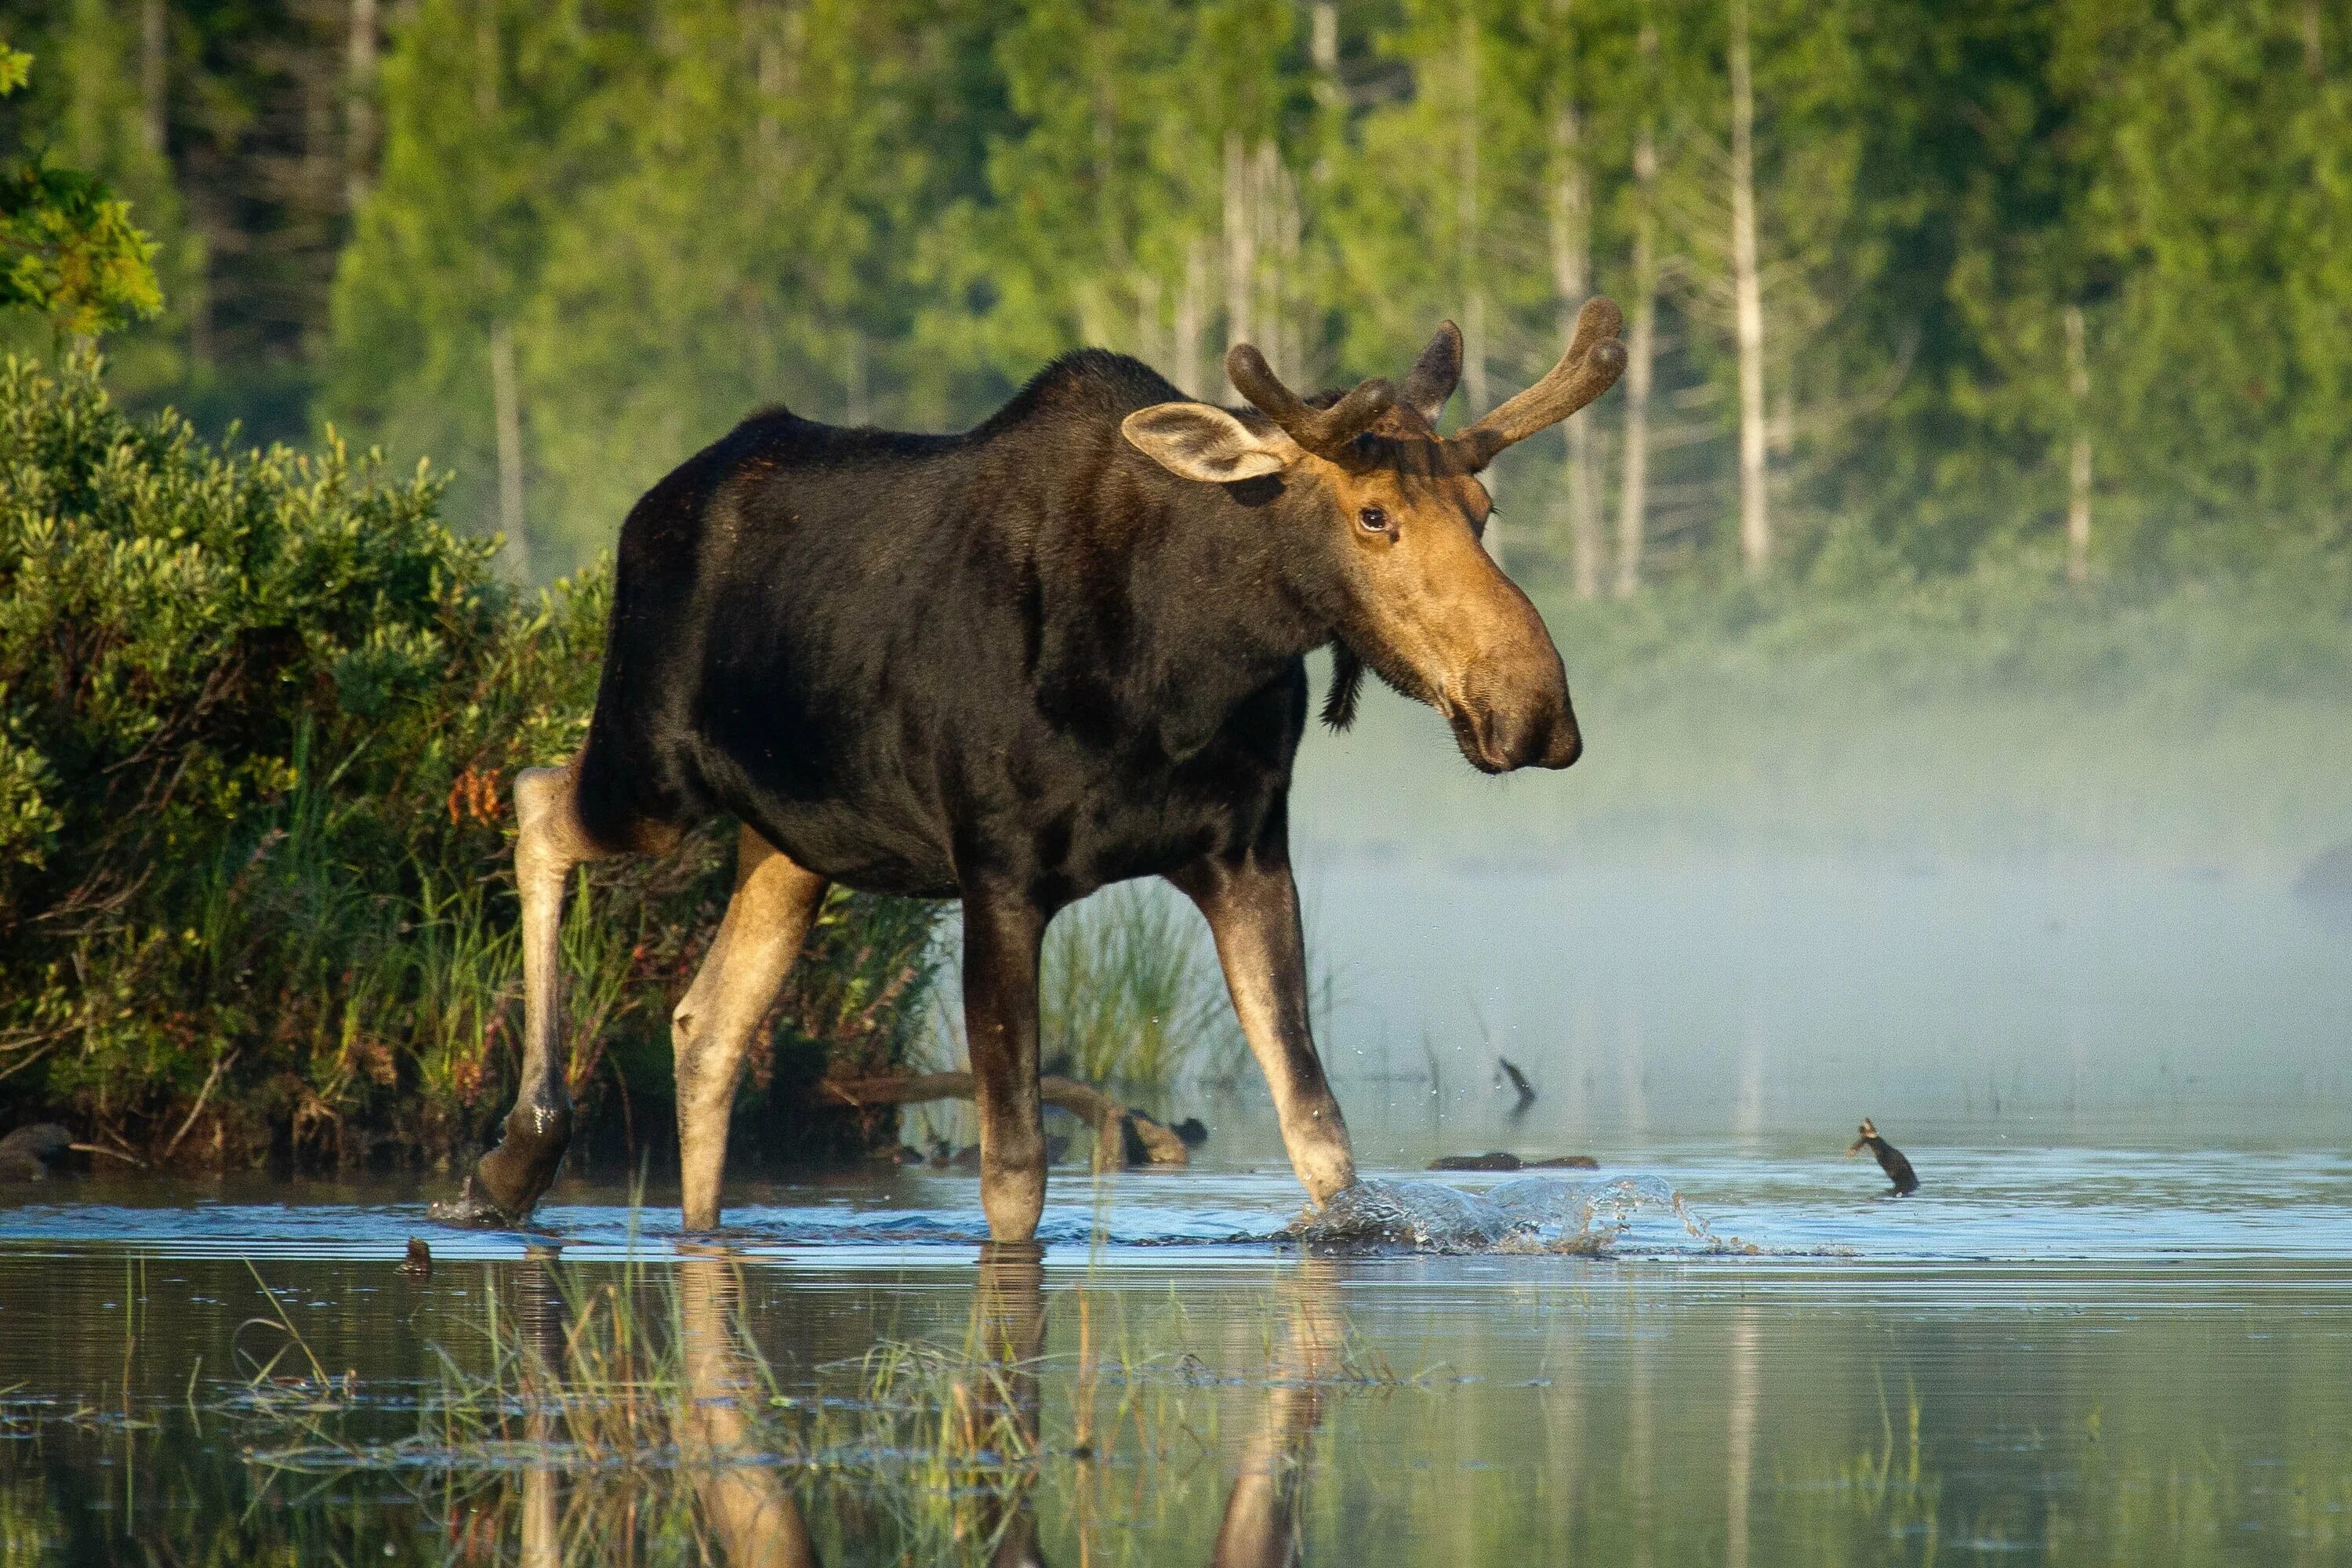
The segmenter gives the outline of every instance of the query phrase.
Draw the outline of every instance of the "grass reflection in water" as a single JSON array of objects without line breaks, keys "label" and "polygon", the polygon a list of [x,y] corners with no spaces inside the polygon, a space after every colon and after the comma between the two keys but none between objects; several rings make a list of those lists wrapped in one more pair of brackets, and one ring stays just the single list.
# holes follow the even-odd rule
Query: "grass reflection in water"
[{"label": "grass reflection in water", "polygon": [[[239,1376],[173,1360],[172,1324],[131,1313],[110,1381],[58,1354],[58,1397],[31,1377],[0,1402],[0,1563],[2231,1563],[2253,1543],[2276,1561],[2328,1563],[2352,1548],[2352,1433],[2331,1389],[2352,1369],[2338,1269],[2267,1270],[2157,1286],[2127,1276],[2023,1282],[1983,1270],[1885,1292],[1880,1271],[1779,1271],[1731,1261],[1667,1270],[1526,1259],[1297,1258],[1152,1279],[1119,1262],[1075,1277],[1015,1249],[885,1286],[688,1249],[632,1263],[444,1263],[430,1288],[383,1283],[371,1310],[334,1273],[267,1263],[271,1304],[253,1312],[246,1264],[189,1268],[184,1285],[230,1306]],[[92,1261],[70,1280],[80,1310],[186,1295]],[[13,1263],[0,1302],[30,1302]]]}]

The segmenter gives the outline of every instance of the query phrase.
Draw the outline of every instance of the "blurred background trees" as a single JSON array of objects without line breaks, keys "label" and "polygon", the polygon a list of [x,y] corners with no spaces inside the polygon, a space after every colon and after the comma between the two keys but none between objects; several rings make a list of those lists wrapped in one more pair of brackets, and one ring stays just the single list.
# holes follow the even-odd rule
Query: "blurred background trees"
[{"label": "blurred background trees", "polygon": [[[1513,568],[1584,595],[1677,582],[1863,587],[1997,567],[2085,578],[2341,560],[2352,450],[2352,21],[2321,0],[1718,0],[1686,7],[1643,0],[10,0],[0,33],[44,60],[5,130],[14,147],[103,175],[153,240],[164,310],[110,341],[113,390],[131,406],[176,405],[205,431],[307,438],[322,424],[452,472],[451,517],[509,540],[508,573],[541,580],[593,558],[641,488],[755,405],[782,400],[817,417],[948,427],[982,415],[1055,352],[1090,342],[1136,353],[1200,395],[1224,398],[1220,355],[1245,337],[1301,380],[1397,373],[1442,317],[1459,321],[1472,350],[1457,416],[1495,403],[1549,363],[1577,299],[1601,289],[1625,301],[1641,336],[1629,384],[1562,438],[1515,451],[1496,479]],[[21,311],[9,331],[44,351],[43,325]]]}]

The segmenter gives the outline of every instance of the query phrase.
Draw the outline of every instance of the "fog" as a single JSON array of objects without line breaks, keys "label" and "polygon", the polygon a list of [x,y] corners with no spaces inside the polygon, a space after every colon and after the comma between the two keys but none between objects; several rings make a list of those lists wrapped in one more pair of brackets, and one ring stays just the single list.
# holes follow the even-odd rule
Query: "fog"
[{"label": "fog", "polygon": [[[1579,685],[1591,750],[1569,773],[1484,779],[1460,761],[1442,721],[1386,691],[1370,697],[1356,732],[1311,732],[1301,754],[1293,817],[1313,965],[1329,986],[1323,1047],[1360,1137],[1395,1149],[1577,1146],[1631,1152],[1651,1137],[1726,1134],[1745,1142],[1844,1138],[1865,1114],[1890,1129],[1972,1140],[2340,1142],[2352,1100],[2352,909],[2295,889],[2297,868],[2352,832],[2351,739],[2340,707],[2247,699],[2169,730],[2092,694],[1909,701],[1868,692],[1784,709],[1697,698],[1633,707],[1611,701],[1606,680]],[[1525,1068],[1542,1098],[1520,1121],[1495,1075],[1498,1055]]]}]

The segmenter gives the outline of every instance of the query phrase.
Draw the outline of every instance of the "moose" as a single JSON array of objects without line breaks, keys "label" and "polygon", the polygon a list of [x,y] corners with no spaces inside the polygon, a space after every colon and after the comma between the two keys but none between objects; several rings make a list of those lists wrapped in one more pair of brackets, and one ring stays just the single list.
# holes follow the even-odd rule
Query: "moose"
[{"label": "moose", "polygon": [[571,1132],[559,1011],[559,921],[570,871],[600,857],[663,851],[714,816],[740,824],[735,887],[708,955],[672,1017],[684,1227],[717,1227],[730,1111],[751,1038],[778,993],[829,887],[962,900],[964,1007],[979,1126],[982,1205],[992,1238],[1032,1238],[1046,1189],[1038,1062],[1039,958],[1055,912],[1113,881],[1163,877],[1203,912],[1245,1037],[1267,1079],[1294,1173],[1318,1205],[1356,1180],[1349,1135],[1311,1036],[1302,924],[1289,858],[1287,794],[1310,703],[1304,656],[1328,646],[1335,664],[1321,717],[1336,729],[1351,721],[1363,669],[1445,715],[1466,761],[1486,773],[1570,766],[1582,749],[1561,658],[1535,607],[1482,546],[1493,501],[1476,476],[1505,448],[1569,417],[1612,385],[1625,363],[1617,306],[1589,300],[1554,370],[1453,436],[1436,427],[1462,372],[1462,335],[1444,322],[1404,377],[1301,398],[1244,342],[1225,362],[1245,409],[1195,402],[1135,358],[1088,349],[1055,360],[995,415],[959,436],[826,426],[777,408],[756,414],[659,481],[623,524],[606,651],[586,742],[569,763],[521,771],[514,783],[527,1024],[517,1101],[445,1219],[519,1226],[551,1184]]}]

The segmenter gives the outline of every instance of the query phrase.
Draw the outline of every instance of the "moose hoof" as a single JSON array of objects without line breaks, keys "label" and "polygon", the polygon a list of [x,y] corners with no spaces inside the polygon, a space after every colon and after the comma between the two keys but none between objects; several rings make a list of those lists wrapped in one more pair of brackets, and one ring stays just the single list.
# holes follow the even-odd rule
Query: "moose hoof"
[{"label": "moose hoof", "polygon": [[435,1223],[465,1228],[489,1229],[511,1228],[513,1223],[497,1205],[478,1193],[476,1177],[468,1175],[457,1198],[435,1201],[427,1206],[427,1218]]},{"label": "moose hoof", "polygon": [[457,1200],[432,1205],[430,1217],[447,1223],[478,1227],[509,1228],[522,1226],[554,1177],[571,1135],[570,1112],[520,1105],[509,1116],[501,1143],[482,1156]]}]

